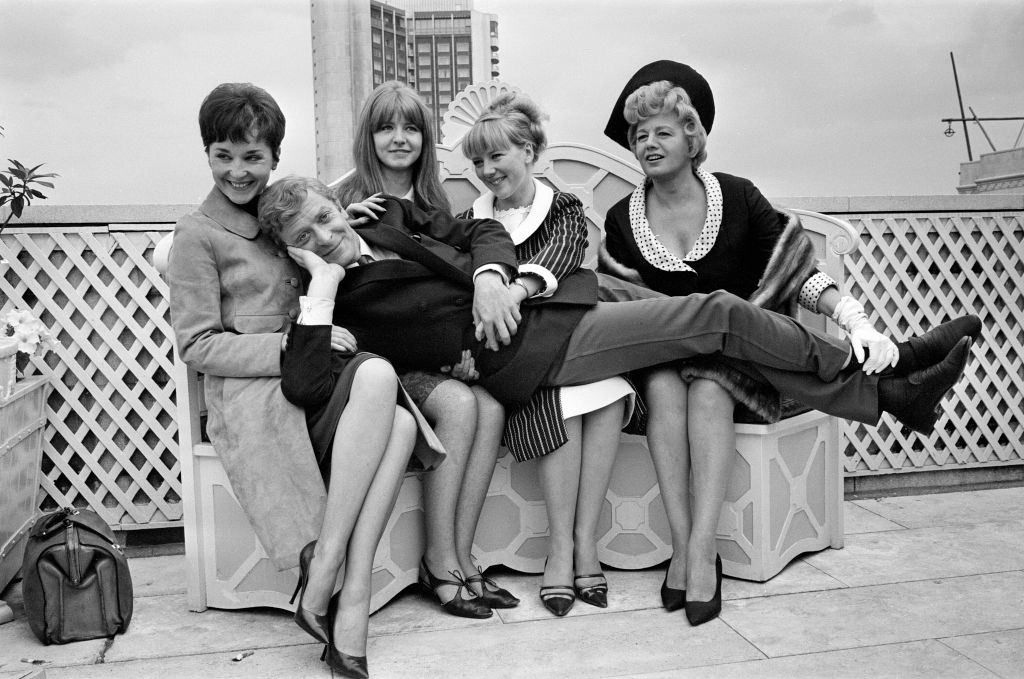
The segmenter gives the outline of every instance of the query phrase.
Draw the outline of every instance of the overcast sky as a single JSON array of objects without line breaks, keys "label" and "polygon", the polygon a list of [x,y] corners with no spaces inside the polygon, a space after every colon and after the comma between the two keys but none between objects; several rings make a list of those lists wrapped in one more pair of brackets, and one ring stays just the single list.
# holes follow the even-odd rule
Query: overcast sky
[{"label": "overcast sky", "polygon": [[[949,56],[955,53],[964,100],[982,117],[1024,115],[1024,2],[1009,0],[959,2],[876,0],[784,2],[776,0],[694,2],[679,0],[476,0],[475,8],[499,15],[501,77],[533,96],[550,115],[549,136],[554,141],[577,141],[626,155],[600,133],[620,87],[641,64],[664,57],[689,63],[706,76],[715,93],[717,112],[706,166],[750,178],[769,196],[954,194],[959,163],[966,160],[962,129],[947,139],[940,118],[959,115]],[[0,139],[0,157],[44,166],[61,175],[49,202],[64,204],[145,203],[197,203],[211,186],[195,119],[199,104],[210,88],[223,81],[251,81],[271,91],[286,113],[288,126],[279,173],[315,174],[309,15],[308,0],[33,0],[0,0],[0,121],[6,136]],[[1018,122],[985,125],[998,149],[1009,148],[1020,130]],[[975,155],[990,149],[976,127],[970,136]]]}]

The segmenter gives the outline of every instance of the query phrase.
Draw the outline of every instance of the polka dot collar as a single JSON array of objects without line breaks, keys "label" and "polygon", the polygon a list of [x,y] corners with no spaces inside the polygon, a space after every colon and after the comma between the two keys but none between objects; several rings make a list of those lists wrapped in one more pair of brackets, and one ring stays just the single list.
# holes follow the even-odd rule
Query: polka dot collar
[{"label": "polka dot collar", "polygon": [[720,184],[715,176],[703,168],[698,168],[695,173],[704,186],[708,203],[706,220],[698,238],[689,252],[681,259],[668,250],[664,246],[651,229],[646,216],[646,183],[636,188],[629,201],[629,217],[633,235],[643,257],[652,265],[664,271],[674,271],[693,272],[692,268],[685,263],[699,260],[705,256],[715,244],[721,224],[723,211],[723,202]]}]

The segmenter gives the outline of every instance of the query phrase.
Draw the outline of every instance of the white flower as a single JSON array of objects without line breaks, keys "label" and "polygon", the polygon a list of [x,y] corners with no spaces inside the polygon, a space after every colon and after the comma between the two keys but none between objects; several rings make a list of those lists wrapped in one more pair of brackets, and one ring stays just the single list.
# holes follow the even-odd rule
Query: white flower
[{"label": "white flower", "polygon": [[12,309],[0,317],[0,327],[4,336],[14,337],[18,341],[17,350],[28,355],[42,356],[48,351],[56,348],[56,342],[44,324],[33,316],[30,312],[18,309]]}]

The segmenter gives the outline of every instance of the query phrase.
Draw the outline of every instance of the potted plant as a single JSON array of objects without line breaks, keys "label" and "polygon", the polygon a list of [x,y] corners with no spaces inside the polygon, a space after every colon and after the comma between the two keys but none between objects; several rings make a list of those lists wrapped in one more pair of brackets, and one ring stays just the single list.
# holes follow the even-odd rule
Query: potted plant
[{"label": "potted plant", "polygon": [[[45,195],[35,186],[53,188],[53,183],[45,180],[59,176],[54,173],[40,173],[41,164],[31,168],[14,159],[7,159],[10,164],[7,170],[0,170],[0,207],[9,206],[9,212],[0,224],[0,235],[13,218],[20,218],[25,207],[30,206],[32,199],[46,199]],[[4,136],[3,132],[4,128],[0,125],[0,136]]]}]

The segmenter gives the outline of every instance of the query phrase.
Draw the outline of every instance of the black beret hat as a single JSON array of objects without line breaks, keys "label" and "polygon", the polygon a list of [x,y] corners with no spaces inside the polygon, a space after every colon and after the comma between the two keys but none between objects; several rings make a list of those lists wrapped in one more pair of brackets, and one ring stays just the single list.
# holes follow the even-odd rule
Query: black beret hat
[{"label": "black beret hat", "polygon": [[629,149],[627,134],[629,126],[624,116],[624,108],[627,98],[639,87],[663,80],[669,81],[686,90],[706,132],[710,134],[715,114],[714,100],[710,86],[704,78],[690,66],[669,60],[660,60],[648,64],[640,68],[628,81],[616,101],[604,130],[605,135],[623,147]]}]

